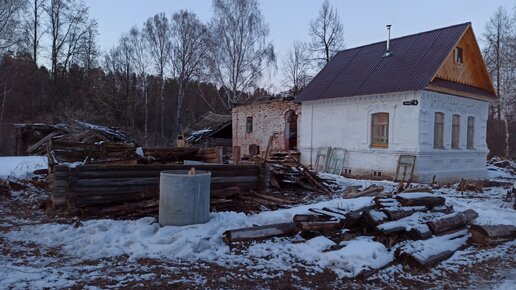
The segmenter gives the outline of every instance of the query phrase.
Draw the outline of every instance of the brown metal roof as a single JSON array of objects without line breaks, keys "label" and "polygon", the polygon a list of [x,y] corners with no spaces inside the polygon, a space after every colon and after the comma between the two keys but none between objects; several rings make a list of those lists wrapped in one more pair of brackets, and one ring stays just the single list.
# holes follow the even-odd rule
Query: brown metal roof
[{"label": "brown metal roof", "polygon": [[439,68],[466,30],[472,24],[468,23],[461,24],[393,39],[390,43],[392,55],[387,57],[383,57],[386,50],[386,41],[350,49],[339,52],[333,58],[301,92],[295,101],[299,102],[323,99],[407,91],[413,91],[425,89]]}]

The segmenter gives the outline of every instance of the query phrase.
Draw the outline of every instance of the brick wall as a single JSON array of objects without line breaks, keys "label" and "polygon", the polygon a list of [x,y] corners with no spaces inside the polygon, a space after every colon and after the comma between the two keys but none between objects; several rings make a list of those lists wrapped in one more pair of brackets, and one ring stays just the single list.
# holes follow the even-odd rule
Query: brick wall
[{"label": "brick wall", "polygon": [[[299,122],[300,105],[287,100],[276,100],[240,106],[233,109],[232,113],[233,131],[233,146],[241,146],[241,155],[249,155],[249,145],[255,144],[259,146],[260,154],[262,157],[267,147],[270,136],[273,135],[272,147],[271,151],[282,151],[287,150],[287,135],[288,133],[286,115],[289,110],[295,111],[298,117]],[[253,117],[252,132],[248,133],[246,130],[246,123],[247,117]],[[299,129],[296,137],[299,139]]]}]

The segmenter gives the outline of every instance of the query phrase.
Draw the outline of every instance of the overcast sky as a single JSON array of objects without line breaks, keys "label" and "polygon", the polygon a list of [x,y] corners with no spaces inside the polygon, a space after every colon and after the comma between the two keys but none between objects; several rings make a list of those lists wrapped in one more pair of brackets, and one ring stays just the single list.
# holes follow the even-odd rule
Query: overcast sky
[{"label": "overcast sky", "polygon": [[[499,6],[505,6],[512,14],[516,0],[430,0],[420,1],[398,0],[372,1],[360,0],[356,1],[330,0],[331,5],[337,8],[339,16],[343,23],[346,48],[350,48],[366,44],[386,40],[386,24],[392,24],[392,38],[465,22],[472,22],[474,31],[477,38],[481,38],[485,24]],[[165,12],[170,15],[175,11],[182,9],[186,9],[197,14],[202,21],[208,22],[212,16],[211,0],[87,0],[86,2],[90,7],[91,16],[97,20],[99,25],[99,43],[102,50],[106,50],[114,46],[122,33],[126,32],[136,23],[139,27],[148,18],[159,12]],[[315,18],[322,4],[322,0],[259,0],[263,15],[270,28],[270,37],[276,50],[279,66],[284,55],[295,40],[309,41],[308,29],[310,21]]]}]

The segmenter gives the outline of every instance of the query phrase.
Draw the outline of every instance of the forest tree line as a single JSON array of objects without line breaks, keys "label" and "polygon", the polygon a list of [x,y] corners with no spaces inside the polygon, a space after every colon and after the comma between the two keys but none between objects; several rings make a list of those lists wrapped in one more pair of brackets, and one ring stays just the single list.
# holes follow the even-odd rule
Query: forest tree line
[{"label": "forest tree line", "polygon": [[[204,24],[194,12],[184,10],[162,12],[150,17],[143,23],[127,28],[112,49],[101,51],[98,42],[98,25],[84,0],[0,0],[0,154],[10,154],[14,151],[12,123],[28,123],[39,122],[52,124],[76,119],[125,129],[143,145],[174,145],[178,134],[204,113],[209,111],[226,114],[236,105],[267,97],[296,96],[318,71],[340,50],[344,49],[344,27],[336,9],[324,0],[308,26],[309,42],[294,41],[290,49],[279,60],[269,36],[270,29],[261,12],[258,0],[212,0],[213,18]],[[516,76],[516,6],[511,12],[501,6],[485,25],[485,32],[480,41],[486,63],[501,101],[490,108],[489,129],[490,149],[498,156],[516,148],[508,148],[516,134],[510,132],[515,130]],[[263,77],[271,74],[282,80],[280,92],[271,92]]]}]

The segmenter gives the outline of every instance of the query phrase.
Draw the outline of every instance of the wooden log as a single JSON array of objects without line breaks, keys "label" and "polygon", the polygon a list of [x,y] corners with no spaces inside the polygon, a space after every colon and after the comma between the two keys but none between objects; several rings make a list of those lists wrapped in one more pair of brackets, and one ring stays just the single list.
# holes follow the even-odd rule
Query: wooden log
[{"label": "wooden log", "polygon": [[322,209],[312,208],[307,209],[311,212],[321,215],[326,216],[330,218],[337,219],[344,219],[345,217],[343,214],[331,212],[332,211],[327,211]]},{"label": "wooden log", "polygon": [[469,229],[470,235],[471,233],[470,242],[479,245],[486,246],[513,240],[516,239],[516,226],[512,225],[472,225]]},{"label": "wooden log", "polygon": [[431,207],[440,206],[444,205],[445,201],[444,197],[437,196],[433,194],[425,192],[409,192],[407,193],[401,193],[396,196],[396,199],[400,202],[402,206],[426,206]]},{"label": "wooden log", "polygon": [[387,220],[388,220],[388,216],[384,213],[382,211],[372,210],[365,210],[362,215],[365,223],[368,227],[373,228]]},{"label": "wooden log", "polygon": [[227,245],[236,242],[260,240],[275,237],[283,236],[296,235],[299,231],[295,223],[284,223],[253,227],[237,229],[233,230],[229,230],[223,233],[223,239]]},{"label": "wooden log", "polygon": [[411,215],[415,212],[424,212],[428,210],[428,208],[423,206],[416,206],[412,207],[396,207],[382,208],[381,210],[388,216],[389,220],[393,221],[398,220]]},{"label": "wooden log", "polygon": [[342,221],[317,221],[313,222],[301,222],[297,223],[300,229],[304,231],[313,231],[327,233],[332,231],[339,230],[343,228],[344,224]]},{"label": "wooden log", "polygon": [[435,237],[425,240],[416,241],[405,245],[398,249],[396,253],[397,258],[402,261],[416,267],[422,267],[427,268],[435,264],[452,256],[454,252],[462,247],[466,244],[468,238],[468,234],[467,230],[462,230],[448,235]]},{"label": "wooden log", "polygon": [[362,219],[362,213],[365,211],[374,209],[374,206],[368,206],[363,208],[349,212],[345,214],[345,226],[348,227],[352,227],[357,225]]},{"label": "wooden log", "polygon": [[469,209],[468,210],[461,212],[445,216],[439,219],[432,221],[427,222],[427,224],[431,230],[433,234],[438,234],[446,232],[446,231],[465,226],[478,217],[478,213],[473,210]]},{"label": "wooden log", "polygon": [[294,215],[293,220],[294,223],[307,222],[321,222],[330,221],[332,218],[322,215],[302,214],[296,214],[298,215]]},{"label": "wooden log", "polygon": [[424,188],[405,188],[402,192],[402,193],[415,192],[422,192],[433,193],[433,191],[432,189],[427,187],[422,187]]},{"label": "wooden log", "polygon": [[365,190],[353,193],[349,193],[344,197],[347,198],[355,198],[365,196],[374,196],[383,192],[384,188],[383,186],[371,186],[365,189]]},{"label": "wooden log", "polygon": [[424,240],[428,239],[432,237],[432,233],[428,225],[424,224],[420,224],[412,228],[408,233],[412,240]]}]

